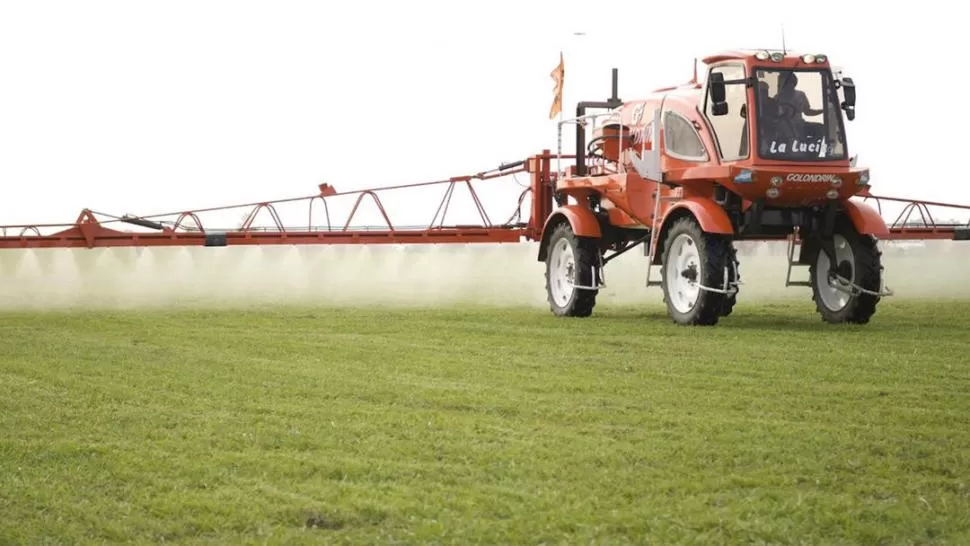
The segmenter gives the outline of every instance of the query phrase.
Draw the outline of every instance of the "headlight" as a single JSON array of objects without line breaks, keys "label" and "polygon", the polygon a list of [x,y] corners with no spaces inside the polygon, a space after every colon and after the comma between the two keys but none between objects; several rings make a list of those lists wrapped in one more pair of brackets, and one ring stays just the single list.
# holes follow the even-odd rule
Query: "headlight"
[{"label": "headlight", "polygon": [[863,186],[868,184],[870,179],[869,172],[868,170],[865,170],[860,173],[857,183],[858,186]]},{"label": "headlight", "polygon": [[780,190],[775,187],[771,187],[773,188],[769,188],[766,192],[766,196],[769,198],[773,199],[778,197],[780,193]]},{"label": "headlight", "polygon": [[782,185],[783,181],[782,177],[778,176],[773,176],[770,180],[771,185],[776,187]]}]

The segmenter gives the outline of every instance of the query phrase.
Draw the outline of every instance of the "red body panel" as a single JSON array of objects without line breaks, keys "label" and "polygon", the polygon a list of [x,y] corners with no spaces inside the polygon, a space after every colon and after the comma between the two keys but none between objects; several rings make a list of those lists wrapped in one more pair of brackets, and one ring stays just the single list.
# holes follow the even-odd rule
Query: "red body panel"
[{"label": "red body panel", "polygon": [[845,203],[845,205],[847,215],[852,222],[855,228],[860,234],[871,235],[880,238],[889,238],[890,232],[885,221],[874,208],[862,203],[850,201]]},{"label": "red body panel", "polygon": [[733,227],[729,218],[723,209],[710,199],[705,199],[694,197],[689,197],[678,201],[673,205],[667,209],[667,214],[664,215],[664,219],[668,218],[670,214],[680,209],[687,209],[697,220],[701,227],[705,232],[729,235],[734,233]]},{"label": "red body panel", "polygon": [[565,218],[571,226],[575,235],[583,237],[590,237],[597,238],[601,237],[602,233],[600,226],[595,216],[589,208],[578,205],[565,205],[554,210],[552,215],[547,220],[543,228],[544,232],[548,231],[547,227],[561,216]]}]

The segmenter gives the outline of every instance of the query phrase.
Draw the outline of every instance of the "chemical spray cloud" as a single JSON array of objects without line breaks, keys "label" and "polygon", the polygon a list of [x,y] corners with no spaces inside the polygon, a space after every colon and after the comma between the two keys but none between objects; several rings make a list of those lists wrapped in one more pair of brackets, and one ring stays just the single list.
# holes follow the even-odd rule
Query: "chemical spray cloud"
[{"label": "chemical spray cloud", "polygon": [[[375,305],[406,306],[484,305],[545,307],[544,264],[536,260],[536,243],[519,244],[274,246],[206,248],[188,247],[11,250],[0,252],[0,310],[81,308],[85,309],[245,307],[272,305],[320,306]],[[966,276],[970,260],[970,248],[951,241],[930,241],[913,243],[883,242],[887,284],[896,291],[897,298],[970,297]],[[742,286],[739,302],[774,300],[810,300],[809,288],[785,288],[786,243],[739,242],[738,246]],[[635,250],[609,264],[606,271],[606,284],[598,300],[601,305],[658,305],[662,300],[660,288],[645,288],[646,258]],[[807,280],[808,268],[794,268],[793,279]]]}]

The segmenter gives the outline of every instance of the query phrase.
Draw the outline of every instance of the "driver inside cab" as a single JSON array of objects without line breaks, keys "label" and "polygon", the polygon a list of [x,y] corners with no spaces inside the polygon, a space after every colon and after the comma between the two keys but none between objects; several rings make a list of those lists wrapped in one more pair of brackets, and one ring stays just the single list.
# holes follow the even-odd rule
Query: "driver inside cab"
[{"label": "driver inside cab", "polygon": [[807,121],[804,116],[815,116],[823,113],[823,110],[812,108],[808,98],[804,91],[797,89],[798,79],[794,73],[788,73],[780,76],[779,81],[779,89],[774,97],[771,97],[767,82],[759,81],[758,86],[759,101],[764,114],[762,118],[763,130],[769,138],[782,140],[797,139],[801,140],[807,138],[806,131],[815,132],[818,124]]},{"label": "driver inside cab", "polygon": [[[800,121],[804,122],[803,116],[816,116],[822,114],[824,110],[812,108],[805,92],[797,89],[798,79],[794,73],[789,73],[781,77],[782,81],[781,86],[775,99],[783,110],[790,110],[790,108],[785,108],[785,104],[796,110],[788,115],[792,117],[797,115],[801,118]],[[778,113],[785,115],[783,111]]]}]

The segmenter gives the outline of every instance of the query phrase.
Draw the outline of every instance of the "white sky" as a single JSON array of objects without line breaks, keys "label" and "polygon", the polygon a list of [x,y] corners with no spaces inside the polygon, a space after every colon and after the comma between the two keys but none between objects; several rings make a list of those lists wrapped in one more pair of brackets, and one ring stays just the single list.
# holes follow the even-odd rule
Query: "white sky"
[{"label": "white sky", "polygon": [[[961,8],[922,1],[920,9],[872,11],[861,2],[674,2],[661,5],[645,1],[393,2],[262,1],[4,1],[0,2],[0,188],[0,224],[72,221],[83,206],[106,212],[143,214],[315,194],[317,184],[326,180],[343,190],[435,179],[480,171],[556,145],[555,123],[547,120],[553,83],[549,76],[563,48],[566,62],[565,109],[571,114],[578,100],[604,100],[610,92],[610,68],[620,69],[620,97],[628,100],[691,78],[693,58],[735,47],[779,47],[783,23],[789,49],[825,53],[857,81],[858,117],[849,126],[849,150],[872,168],[874,193],[970,203],[970,181],[945,176],[955,168],[940,151],[963,144],[968,117],[959,94],[967,80],[950,57],[963,51]],[[504,220],[514,209],[518,191],[513,187],[493,197],[492,220]],[[438,203],[397,201],[399,207],[422,207],[420,221],[428,221]]]}]

